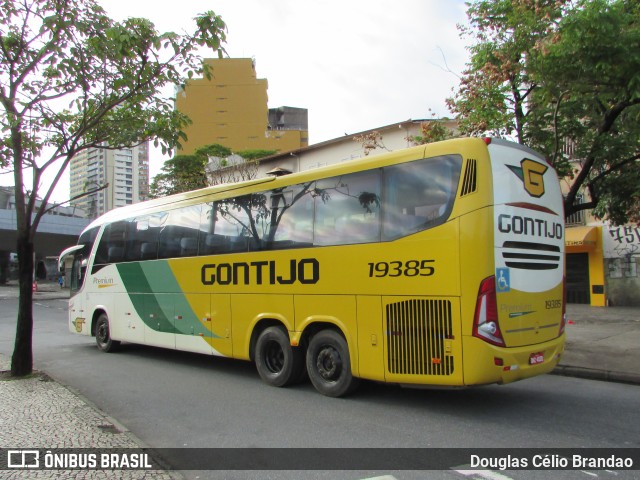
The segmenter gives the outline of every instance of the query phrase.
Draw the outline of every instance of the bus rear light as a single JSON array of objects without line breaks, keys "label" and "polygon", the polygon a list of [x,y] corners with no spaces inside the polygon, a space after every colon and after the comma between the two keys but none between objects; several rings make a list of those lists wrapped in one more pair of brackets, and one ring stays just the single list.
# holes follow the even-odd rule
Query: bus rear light
[{"label": "bus rear light", "polygon": [[505,345],[499,326],[498,317],[495,283],[495,277],[491,276],[482,281],[479,290],[477,299],[473,330],[473,336],[474,336],[494,345],[504,347]]},{"label": "bus rear light", "polygon": [[490,145],[492,140],[492,138],[490,137],[483,137],[482,139],[486,145]]}]

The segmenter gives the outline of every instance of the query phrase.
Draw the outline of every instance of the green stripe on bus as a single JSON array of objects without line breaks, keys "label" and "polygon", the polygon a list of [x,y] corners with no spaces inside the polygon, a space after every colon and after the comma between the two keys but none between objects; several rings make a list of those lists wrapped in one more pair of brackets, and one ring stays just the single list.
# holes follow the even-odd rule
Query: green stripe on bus
[{"label": "green stripe on bus", "polygon": [[[212,336],[216,338],[220,338],[206,329],[194,312],[181,289],[167,261],[154,261],[144,263],[134,262],[118,264],[117,267],[126,289],[137,313],[146,325],[153,330],[178,334]],[[176,312],[180,312],[181,318],[177,325],[175,320]]]},{"label": "green stripe on bus", "polygon": [[156,296],[147,276],[143,270],[142,265],[137,262],[124,263],[117,264],[118,271],[123,281],[125,288],[134,307],[138,315],[146,325],[153,330],[171,333],[176,333],[172,314],[167,318],[166,312],[168,308],[166,304],[166,297],[160,298]]},{"label": "green stripe on bus", "polygon": [[[178,311],[182,318],[174,324],[176,333],[192,335],[199,335],[197,334],[209,335],[210,333],[202,324],[192,309],[184,294],[182,293],[176,293],[173,297],[171,302],[161,302],[161,306],[167,318],[174,318]],[[181,292],[182,290],[167,261],[159,261],[157,262],[147,262],[142,264],[142,269],[148,281],[153,292]]]}]

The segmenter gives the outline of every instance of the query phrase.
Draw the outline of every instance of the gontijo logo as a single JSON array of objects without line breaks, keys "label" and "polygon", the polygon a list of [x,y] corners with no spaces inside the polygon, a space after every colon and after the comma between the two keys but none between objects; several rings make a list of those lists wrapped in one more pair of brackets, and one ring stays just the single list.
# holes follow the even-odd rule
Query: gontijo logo
[{"label": "gontijo logo", "polygon": [[538,198],[544,195],[545,191],[543,175],[549,167],[533,160],[524,158],[521,162],[521,166],[519,167],[508,165],[506,166],[523,182],[525,190],[532,196]]}]

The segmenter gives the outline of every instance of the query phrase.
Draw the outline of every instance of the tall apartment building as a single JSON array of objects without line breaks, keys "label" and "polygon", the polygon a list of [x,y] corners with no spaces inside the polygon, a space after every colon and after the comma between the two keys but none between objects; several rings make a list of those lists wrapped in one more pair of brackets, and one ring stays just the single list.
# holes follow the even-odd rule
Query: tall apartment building
[{"label": "tall apartment building", "polygon": [[208,65],[212,73],[211,79],[203,78],[192,79],[187,82],[185,88],[176,93],[176,109],[190,117],[193,122],[185,130],[187,137],[178,153],[191,155],[196,149],[206,145],[219,144],[236,151],[262,149],[283,152],[297,149],[308,146],[308,113],[306,109],[291,107],[268,108],[267,79],[257,79],[254,60],[247,58],[235,59],[226,58],[222,59],[205,59],[204,63]]},{"label": "tall apartment building", "polygon": [[73,201],[71,205],[80,207],[86,211],[90,217],[94,218],[112,209],[146,200],[149,194],[149,145],[147,141],[138,146],[130,148],[113,150],[104,148],[93,148],[85,150],[71,160],[70,169],[70,198],[74,197],[108,183],[108,187],[100,191]]}]

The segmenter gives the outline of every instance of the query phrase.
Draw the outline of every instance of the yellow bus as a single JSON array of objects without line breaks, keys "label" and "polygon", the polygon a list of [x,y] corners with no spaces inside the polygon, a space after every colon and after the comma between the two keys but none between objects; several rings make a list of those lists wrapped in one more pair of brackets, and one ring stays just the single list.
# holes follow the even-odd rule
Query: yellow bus
[{"label": "yellow bus", "polygon": [[95,336],[100,351],[112,352],[122,341],[253,361],[262,380],[278,388],[308,379],[321,394],[338,397],[352,392],[360,379],[408,385],[463,386],[510,382],[549,372],[556,366],[564,350],[564,230],[562,198],[556,173],[540,154],[520,145],[496,139],[467,138],[443,141],[294,174],[215,186],[116,209],[93,221],[80,236],[78,244],[60,254],[72,270],[69,327],[73,333]]}]

